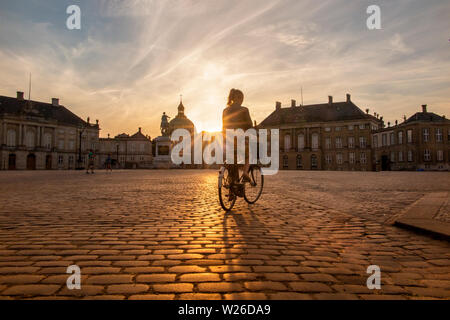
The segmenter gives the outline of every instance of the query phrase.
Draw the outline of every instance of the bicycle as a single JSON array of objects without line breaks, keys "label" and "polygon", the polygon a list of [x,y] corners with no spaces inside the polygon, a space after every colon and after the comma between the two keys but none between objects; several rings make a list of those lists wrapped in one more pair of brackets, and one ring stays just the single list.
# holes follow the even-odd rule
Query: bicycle
[{"label": "bicycle", "polygon": [[264,181],[264,177],[262,174],[261,167],[255,164],[251,165],[249,171],[250,181],[243,182],[243,174],[242,165],[230,164],[224,164],[219,171],[218,186],[219,200],[222,208],[226,211],[230,211],[233,207],[236,201],[237,197],[243,197],[246,202],[253,205],[260,197],[263,189]]}]

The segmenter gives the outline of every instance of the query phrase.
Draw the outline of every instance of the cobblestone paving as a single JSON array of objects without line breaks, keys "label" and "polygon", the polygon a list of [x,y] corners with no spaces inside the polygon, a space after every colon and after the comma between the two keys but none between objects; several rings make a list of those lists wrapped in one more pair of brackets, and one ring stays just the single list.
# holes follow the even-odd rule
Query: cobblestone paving
[{"label": "cobblestone paving", "polygon": [[[0,172],[0,299],[27,298],[140,299],[385,299],[450,298],[450,244],[395,227],[385,222],[427,193],[450,189],[450,173],[385,172],[381,173],[284,171],[267,178],[263,196],[254,206],[249,206],[239,199],[234,210],[226,215],[220,208],[217,197],[217,171],[174,170],[170,171],[118,171],[108,174],[102,171],[90,176],[80,172]],[[67,290],[66,285],[66,267],[72,264],[80,265],[82,275],[81,290]],[[379,265],[382,273],[382,290],[368,290],[366,268],[373,264]]]},{"label": "cobblestone paving", "polygon": [[435,219],[448,223],[450,223],[450,201],[448,198],[444,204],[443,204],[435,218]]}]

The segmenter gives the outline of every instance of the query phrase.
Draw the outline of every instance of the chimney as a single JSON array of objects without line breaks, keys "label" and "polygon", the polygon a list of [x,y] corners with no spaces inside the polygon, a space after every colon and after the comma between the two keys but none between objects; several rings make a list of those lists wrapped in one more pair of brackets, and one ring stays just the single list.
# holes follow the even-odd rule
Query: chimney
[{"label": "chimney", "polygon": [[258,121],[254,120],[254,127],[257,127],[257,122]]},{"label": "chimney", "polygon": [[332,96],[328,96],[328,102],[330,106],[333,102],[333,97]]},{"label": "chimney", "polygon": [[24,92],[18,91],[17,92],[17,100],[19,100],[23,101],[24,99]]},{"label": "chimney", "polygon": [[281,109],[281,102],[276,101],[276,110],[277,110]]},{"label": "chimney", "polygon": [[52,105],[55,106],[59,106],[59,99],[57,98],[52,98]]},{"label": "chimney", "polygon": [[110,134],[108,132],[107,137],[108,135],[108,140],[110,138]]},{"label": "chimney", "polygon": [[140,128],[139,126],[138,131],[141,132],[141,127]]},{"label": "chimney", "polygon": [[87,118],[87,122],[89,125],[90,121],[90,118],[88,116]]},{"label": "chimney", "polygon": [[390,127],[390,122],[388,120],[388,127]]},{"label": "chimney", "polygon": [[351,100],[351,96],[348,92],[346,95],[346,102],[350,102]]},{"label": "chimney", "polygon": [[425,113],[427,112],[427,106],[428,105],[424,104],[422,106],[422,112]]},{"label": "chimney", "polygon": [[369,114],[369,108],[366,108],[366,114]]},{"label": "chimney", "polygon": [[296,105],[296,100],[292,99],[291,100],[291,107],[295,107]]},{"label": "chimney", "polygon": [[96,124],[98,127],[99,123],[99,120],[97,118],[96,120]]},{"label": "chimney", "polygon": [[395,120],[395,126],[399,125],[398,124],[398,120]]}]

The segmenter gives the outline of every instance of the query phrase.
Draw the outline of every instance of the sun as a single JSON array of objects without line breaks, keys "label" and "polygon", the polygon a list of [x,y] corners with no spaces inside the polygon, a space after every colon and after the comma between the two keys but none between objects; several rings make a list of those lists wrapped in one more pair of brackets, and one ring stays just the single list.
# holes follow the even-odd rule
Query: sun
[{"label": "sun", "polygon": [[199,123],[198,127],[198,131],[215,132],[217,132],[222,131],[222,127],[221,124],[216,124],[218,123],[211,121],[207,121],[209,122],[205,122]]}]

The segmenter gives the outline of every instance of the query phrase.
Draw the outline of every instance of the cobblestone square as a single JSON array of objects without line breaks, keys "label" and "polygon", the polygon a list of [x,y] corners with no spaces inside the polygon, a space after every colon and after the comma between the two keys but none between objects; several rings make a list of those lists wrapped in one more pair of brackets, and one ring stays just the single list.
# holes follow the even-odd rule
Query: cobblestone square
[{"label": "cobblestone square", "polygon": [[[250,206],[239,198],[232,212],[224,213],[217,200],[217,170],[127,170],[108,173],[97,171],[93,176],[77,171],[20,171],[0,173],[0,298],[7,299],[305,299],[450,299],[450,246],[448,242],[393,226],[390,221],[428,193],[450,191],[450,174],[445,172],[360,172],[280,171],[276,176],[267,176],[261,200]],[[66,268],[73,263],[81,268],[81,290],[68,290]],[[366,285],[368,265],[378,265],[381,270],[381,290],[369,290]],[[438,219],[448,221],[448,204]]]}]

